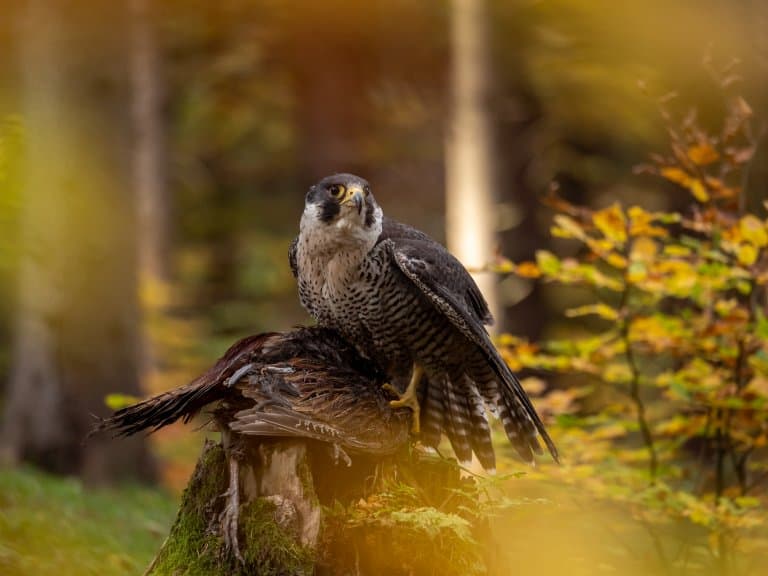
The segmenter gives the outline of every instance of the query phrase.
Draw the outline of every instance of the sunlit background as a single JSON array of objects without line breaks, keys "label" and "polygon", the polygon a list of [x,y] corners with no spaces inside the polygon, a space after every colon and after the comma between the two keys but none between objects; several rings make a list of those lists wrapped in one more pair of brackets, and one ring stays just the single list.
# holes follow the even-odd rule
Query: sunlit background
[{"label": "sunlit background", "polygon": [[[240,336],[311,322],[300,306],[287,261],[288,244],[297,232],[305,192],[314,181],[336,171],[354,172],[368,179],[385,213],[422,229],[449,246],[477,275],[497,314],[497,334],[514,334],[529,342],[582,335],[595,325],[561,313],[589,298],[588,291],[505,273],[507,262],[533,261],[540,249],[575,257],[579,244],[549,235],[553,212],[541,200],[554,186],[566,200],[598,210],[618,201],[650,210],[685,211],[691,200],[676,185],[634,168],[669,150],[669,120],[696,111],[697,126],[718,131],[736,94],[749,106],[755,147],[743,181],[746,208],[764,218],[768,163],[765,135],[768,99],[768,4],[761,0],[698,0],[607,2],[564,0],[342,1],[204,0],[8,0],[0,3],[0,429],[0,574],[139,574],[167,533],[179,495],[194,465],[206,430],[176,425],[145,440],[82,442],[93,417],[134,398],[181,385],[198,375]],[[765,509],[725,563],[711,524],[652,519],[631,512],[639,503],[599,497],[585,488],[601,470],[569,465],[568,446],[598,441],[563,424],[562,415],[577,417],[611,404],[603,395],[578,402],[586,377],[527,370],[532,392],[556,392],[541,404],[564,450],[565,473],[544,462],[534,473],[519,462],[499,434],[500,471],[527,473],[503,484],[507,496],[525,501],[504,514],[494,526],[499,574],[705,573],[759,574],[768,544]],[[67,559],[88,550],[90,559],[74,568]],[[748,496],[765,502],[765,482]]]}]

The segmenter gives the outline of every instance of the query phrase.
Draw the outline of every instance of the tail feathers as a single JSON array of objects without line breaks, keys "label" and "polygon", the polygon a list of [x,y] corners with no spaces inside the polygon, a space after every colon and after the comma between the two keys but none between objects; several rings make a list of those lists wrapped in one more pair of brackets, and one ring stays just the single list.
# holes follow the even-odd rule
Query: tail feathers
[{"label": "tail feathers", "polygon": [[463,462],[469,462],[474,452],[484,469],[491,471],[495,469],[495,455],[482,393],[466,373],[458,372],[452,374],[448,373],[423,379],[419,401],[421,409],[421,442],[428,447],[438,447],[441,437],[441,433],[445,433],[458,459]]},{"label": "tail feathers", "polygon": [[112,416],[98,421],[90,432],[89,436],[102,432],[107,432],[117,436],[129,436],[145,430],[155,431],[181,419],[185,423],[192,419],[200,410],[208,404],[222,397],[226,389],[214,383],[206,383],[194,382],[178,389],[161,394],[115,412]]},{"label": "tail feathers", "polygon": [[445,377],[444,382],[444,391],[443,404],[446,417],[446,434],[459,461],[464,463],[472,461],[472,449],[470,438],[471,417],[468,408],[454,379]]},{"label": "tail feathers", "polygon": [[422,381],[422,388],[423,394],[420,400],[421,413],[420,417],[421,429],[421,442],[426,446],[436,448],[439,444],[444,426],[443,389],[440,382],[432,380],[425,376]]},{"label": "tail feathers", "polygon": [[542,450],[537,438],[537,433],[531,421],[523,414],[511,411],[505,403],[500,409],[501,421],[508,439],[522,459],[528,462],[533,462],[533,453],[541,454]]},{"label": "tail feathers", "polygon": [[537,437],[541,437],[554,461],[559,463],[559,457],[557,448],[547,432],[544,425],[519,381],[494,348],[490,360],[495,372],[498,376],[501,392],[500,413],[504,427],[508,437],[522,457],[528,461],[533,461],[532,453],[541,454],[542,450]]},{"label": "tail feathers", "polygon": [[494,451],[491,438],[491,433],[482,396],[474,383],[464,376],[464,383],[467,392],[466,397],[468,410],[470,415],[471,427],[470,441],[472,449],[480,462],[484,469],[490,471],[495,469],[496,464]]}]

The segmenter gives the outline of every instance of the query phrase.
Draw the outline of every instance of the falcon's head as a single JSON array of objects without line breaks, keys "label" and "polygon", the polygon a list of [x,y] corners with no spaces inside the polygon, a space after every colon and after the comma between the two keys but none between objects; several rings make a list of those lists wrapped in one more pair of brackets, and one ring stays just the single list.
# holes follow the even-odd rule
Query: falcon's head
[{"label": "falcon's head", "polygon": [[351,174],[341,173],[324,178],[310,188],[306,196],[305,208],[302,223],[315,227],[332,227],[340,231],[358,232],[367,235],[376,231],[377,238],[381,228],[382,212],[371,192],[370,184],[364,179]]}]

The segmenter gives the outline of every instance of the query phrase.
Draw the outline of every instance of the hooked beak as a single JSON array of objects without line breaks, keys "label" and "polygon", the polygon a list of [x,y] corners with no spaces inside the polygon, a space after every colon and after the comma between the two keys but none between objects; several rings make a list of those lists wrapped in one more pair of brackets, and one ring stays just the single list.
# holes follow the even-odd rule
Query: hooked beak
[{"label": "hooked beak", "polygon": [[364,194],[362,189],[358,187],[350,187],[347,191],[346,197],[341,203],[342,205],[350,203],[353,203],[355,207],[358,214],[361,214],[365,201]]}]

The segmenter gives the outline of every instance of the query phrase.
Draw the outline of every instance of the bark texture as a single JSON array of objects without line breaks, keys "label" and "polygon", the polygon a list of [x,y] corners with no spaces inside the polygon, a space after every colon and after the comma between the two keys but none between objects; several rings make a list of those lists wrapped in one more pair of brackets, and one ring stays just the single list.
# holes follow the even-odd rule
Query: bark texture
[{"label": "bark texture", "polygon": [[[226,452],[221,444],[207,442],[185,494],[178,516],[169,536],[156,558],[146,572],[147,575],[241,574],[258,575],[312,574],[313,550],[317,541],[320,509],[313,491],[304,445],[287,442],[274,444],[263,443],[249,454],[250,459],[238,465],[241,498],[238,504],[241,561],[227,544],[221,528],[226,521],[227,493],[231,469]],[[276,480],[286,479],[286,485]],[[242,459],[245,453],[236,457]]]},{"label": "bark texture", "polygon": [[[335,463],[327,445],[304,440],[241,439],[232,444],[224,433],[224,444],[207,443],[185,493],[175,524],[158,555],[146,571],[145,576],[230,575],[343,575],[486,574],[487,550],[474,539],[465,541],[449,528],[450,521],[459,517],[437,509],[453,498],[452,508],[478,506],[461,494],[462,483],[456,466],[444,460],[404,454],[393,457],[356,456],[350,465]],[[229,545],[233,539],[227,535],[233,469],[237,475],[237,511],[236,535],[239,545],[240,559]],[[466,535],[482,536],[486,527],[480,522],[466,525]],[[412,505],[391,502],[394,494],[408,494]]]}]

